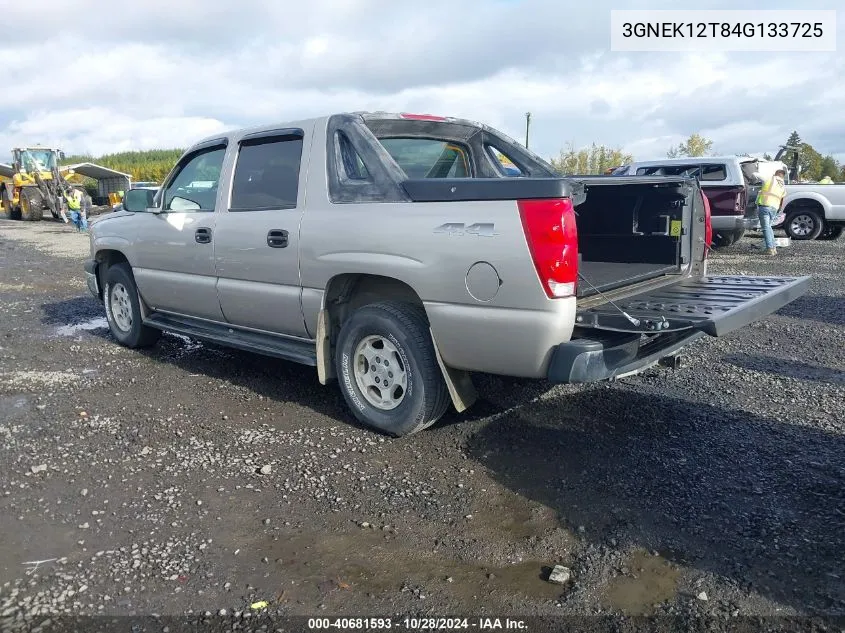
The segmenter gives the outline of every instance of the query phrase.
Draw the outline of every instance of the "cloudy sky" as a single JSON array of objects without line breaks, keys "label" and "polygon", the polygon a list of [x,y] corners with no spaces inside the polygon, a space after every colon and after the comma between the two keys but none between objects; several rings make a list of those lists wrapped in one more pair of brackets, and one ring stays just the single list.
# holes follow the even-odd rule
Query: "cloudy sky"
[{"label": "cloudy sky", "polygon": [[[673,2],[526,0],[319,0],[272,2],[265,0],[147,0],[120,4],[105,0],[76,0],[64,3],[50,2],[50,11],[39,18],[40,37],[27,30],[5,29],[0,45],[4,68],[0,107],[0,159],[16,144],[57,144],[70,153],[102,153],[132,149],[182,147],[220,129],[354,110],[429,112],[485,121],[518,139],[524,138],[525,111],[532,112],[530,147],[549,158],[570,141],[580,147],[595,142],[624,148],[640,159],[656,158],[695,131],[714,140],[714,150],[724,153],[775,151],[793,128],[820,151],[845,160],[845,9],[839,13],[839,50],[834,53],[626,53],[610,51],[610,8],[673,8]],[[842,1],[806,0],[798,4],[772,1],[766,8],[835,9]],[[4,25],[28,21],[28,4],[12,3],[3,10]],[[738,1],[698,3],[695,8],[755,8],[753,4]]]}]

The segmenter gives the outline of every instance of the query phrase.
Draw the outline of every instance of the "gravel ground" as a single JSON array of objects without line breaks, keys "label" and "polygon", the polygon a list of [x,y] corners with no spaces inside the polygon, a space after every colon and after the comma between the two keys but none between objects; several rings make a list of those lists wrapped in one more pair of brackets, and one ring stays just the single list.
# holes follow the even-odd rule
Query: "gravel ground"
[{"label": "gravel ground", "polygon": [[[845,241],[794,243],[773,260],[762,256],[753,235],[711,259],[711,273],[814,275],[811,293],[782,310],[725,338],[693,344],[679,371],[657,370],[614,383],[572,388],[479,375],[480,402],[466,415],[451,414],[427,432],[401,440],[388,440],[354,424],[336,387],[320,387],[315,372],[290,364],[167,335],[151,350],[136,352],[118,346],[108,334],[102,309],[85,289],[82,270],[88,239],[55,222],[30,224],[0,221],[0,625],[57,615],[221,614],[239,618],[258,600],[272,613],[299,615],[512,615],[673,614],[682,618],[809,615],[845,616],[845,355]],[[571,579],[562,586],[546,580],[554,565],[569,567]]]}]

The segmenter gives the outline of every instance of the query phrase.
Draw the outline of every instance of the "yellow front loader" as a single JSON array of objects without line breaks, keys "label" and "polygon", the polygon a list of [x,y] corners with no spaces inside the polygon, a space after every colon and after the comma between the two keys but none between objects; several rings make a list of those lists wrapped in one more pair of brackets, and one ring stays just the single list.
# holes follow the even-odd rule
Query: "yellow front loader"
[{"label": "yellow front loader", "polygon": [[81,185],[74,185],[67,180],[73,173],[72,169],[62,174],[58,165],[59,158],[64,158],[64,153],[59,149],[40,147],[27,147],[12,149],[13,160],[11,176],[0,182],[0,200],[3,209],[11,219],[21,219],[27,221],[38,221],[42,219],[44,210],[49,210],[53,218],[60,219],[66,206],[66,195],[70,195],[74,188],[79,188],[85,197],[87,194]]}]

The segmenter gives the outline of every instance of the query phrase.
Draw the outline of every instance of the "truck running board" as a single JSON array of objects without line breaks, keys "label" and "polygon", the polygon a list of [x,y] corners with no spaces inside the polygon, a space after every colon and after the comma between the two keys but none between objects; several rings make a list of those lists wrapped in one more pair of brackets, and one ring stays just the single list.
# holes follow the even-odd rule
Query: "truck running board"
[{"label": "truck running board", "polygon": [[772,313],[806,293],[811,277],[713,276],[699,279],[686,279],[677,283],[576,312],[576,327],[616,332],[641,333],[664,333],[697,330],[716,337],[724,335]]},{"label": "truck running board", "polygon": [[312,342],[281,336],[246,330],[223,324],[214,323],[189,317],[159,313],[155,313],[143,321],[144,325],[164,331],[185,335],[196,339],[286,360],[310,366],[316,366],[316,345]]}]

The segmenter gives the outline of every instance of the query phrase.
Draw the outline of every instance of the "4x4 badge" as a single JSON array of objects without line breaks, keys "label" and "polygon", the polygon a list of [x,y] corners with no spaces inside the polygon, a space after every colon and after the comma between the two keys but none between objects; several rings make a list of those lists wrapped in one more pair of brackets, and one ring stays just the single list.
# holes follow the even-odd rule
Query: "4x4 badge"
[{"label": "4x4 badge", "polygon": [[433,233],[445,233],[451,235],[476,235],[486,237],[490,237],[500,235],[494,231],[494,223],[477,223],[467,226],[463,223],[445,223],[434,229]]}]

